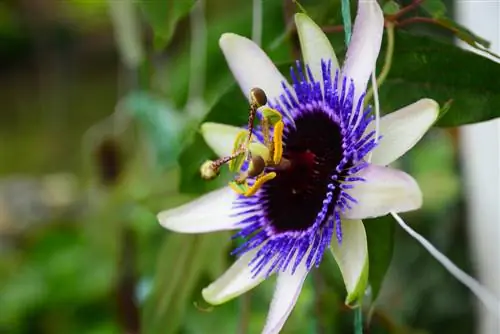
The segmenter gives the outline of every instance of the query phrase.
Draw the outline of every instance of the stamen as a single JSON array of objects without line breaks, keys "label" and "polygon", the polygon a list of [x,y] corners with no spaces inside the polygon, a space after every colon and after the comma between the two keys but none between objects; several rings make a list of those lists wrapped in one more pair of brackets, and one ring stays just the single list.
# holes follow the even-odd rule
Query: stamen
[{"label": "stamen", "polygon": [[266,166],[265,160],[260,156],[253,156],[252,159],[250,167],[248,171],[248,177],[256,177],[263,173]]},{"label": "stamen", "polygon": [[254,125],[254,121],[257,111],[257,109],[267,104],[267,97],[265,93],[262,89],[256,87],[251,89],[250,94],[250,110],[248,122],[248,130],[247,145],[250,143],[253,132]]},{"label": "stamen", "polygon": [[261,188],[263,184],[275,178],[277,173],[273,172],[269,172],[271,173],[265,174],[257,178],[255,182],[244,194],[244,196],[249,197],[255,195],[257,191]]},{"label": "stamen", "polygon": [[274,164],[278,165],[280,161],[282,156],[283,150],[283,136],[284,124],[281,120],[275,125],[274,132],[273,141],[274,145],[273,158]]}]

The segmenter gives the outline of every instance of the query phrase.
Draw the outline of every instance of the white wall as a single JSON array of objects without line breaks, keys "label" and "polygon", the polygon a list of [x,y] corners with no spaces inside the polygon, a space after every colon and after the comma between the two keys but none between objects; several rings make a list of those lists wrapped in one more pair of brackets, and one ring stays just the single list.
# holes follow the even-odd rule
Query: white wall
[{"label": "white wall", "polygon": [[[464,190],[467,197],[467,204],[470,242],[478,278],[488,289],[500,297],[500,121],[496,120],[488,122],[460,127],[461,160],[463,168]],[[456,0],[456,20],[473,31],[491,42],[491,50],[500,55],[500,0]],[[493,314],[487,312],[478,301],[478,309],[480,322],[477,334],[489,334],[500,333],[500,320]],[[494,88],[500,92],[500,78],[498,78],[498,86]],[[474,71],[474,68],[464,67],[464,71]]]}]

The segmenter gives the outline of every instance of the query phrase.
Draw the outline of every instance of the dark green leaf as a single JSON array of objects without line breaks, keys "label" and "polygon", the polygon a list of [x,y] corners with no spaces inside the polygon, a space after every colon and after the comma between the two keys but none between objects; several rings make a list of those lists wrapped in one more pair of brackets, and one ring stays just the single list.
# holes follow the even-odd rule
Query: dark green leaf
[{"label": "dark green leaf", "polygon": [[188,14],[195,2],[195,0],[138,0],[138,3],[144,14],[147,20],[152,27],[155,37],[154,43],[156,48],[161,49],[167,45],[174,33],[178,21]]},{"label": "dark green leaf", "polygon": [[422,2],[421,7],[423,9],[428,13],[434,18],[439,18],[443,17],[446,13],[446,7],[444,3],[440,0],[427,0]]},{"label": "dark green leaf", "polygon": [[380,218],[374,219],[364,221],[367,237],[369,261],[369,281],[372,291],[372,300],[374,301],[378,295],[386,273],[389,267],[392,257],[394,245],[394,232],[395,222],[388,216]]},{"label": "dark green leaf", "polygon": [[437,126],[456,126],[484,121],[500,117],[500,94],[497,87],[497,79],[500,75],[500,68],[499,64],[453,45],[440,42],[427,37],[416,36],[396,31],[395,51],[393,64],[387,80],[380,90],[380,98],[383,110],[387,112],[393,111],[418,99],[425,97],[433,98],[442,105],[453,98],[453,106],[437,122]]},{"label": "dark green leaf", "polygon": [[396,2],[392,0],[385,2],[383,6],[383,11],[385,15],[393,15],[397,13],[400,9],[400,5]]},{"label": "dark green leaf", "polygon": [[489,48],[490,42],[479,36],[473,33],[473,32],[457,23],[449,19],[444,17],[436,18],[436,22],[440,25],[448,29],[453,32],[456,37],[473,47],[480,50],[484,50],[484,48]]}]

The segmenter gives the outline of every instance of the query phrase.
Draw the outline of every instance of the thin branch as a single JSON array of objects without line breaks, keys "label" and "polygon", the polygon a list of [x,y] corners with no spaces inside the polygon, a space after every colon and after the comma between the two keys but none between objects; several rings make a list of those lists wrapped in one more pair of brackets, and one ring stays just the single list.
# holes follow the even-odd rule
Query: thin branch
[{"label": "thin branch", "polygon": [[394,22],[394,24],[398,27],[403,27],[411,24],[418,23],[427,23],[432,24],[439,25],[454,32],[458,32],[458,30],[451,27],[447,27],[432,18],[422,17],[413,17],[401,21],[399,22]]},{"label": "thin branch", "polygon": [[322,27],[322,30],[326,33],[334,33],[343,32],[344,30],[344,26],[342,25],[336,25],[332,26],[326,26]]},{"label": "thin branch", "polygon": [[206,61],[207,55],[206,51],[207,35],[207,31],[205,15],[205,0],[199,0],[194,6],[190,15],[191,34],[190,57],[189,90],[186,106],[187,113],[190,118],[195,119],[202,117],[205,110],[205,102],[203,96],[205,89],[205,83]]},{"label": "thin branch", "polygon": [[399,18],[412,11],[417,9],[425,0],[414,0],[410,5],[406,6],[401,9],[396,13],[392,15],[387,16],[387,17],[390,21],[394,21]]}]

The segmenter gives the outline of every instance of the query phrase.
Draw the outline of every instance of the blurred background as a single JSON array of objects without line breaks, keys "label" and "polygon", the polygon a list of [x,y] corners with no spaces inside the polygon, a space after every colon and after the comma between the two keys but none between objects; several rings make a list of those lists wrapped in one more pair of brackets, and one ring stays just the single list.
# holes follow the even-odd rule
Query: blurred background
[{"label": "blurred background", "polygon": [[[247,106],[227,68],[217,42],[222,32],[235,32],[258,40],[274,61],[284,70],[300,55],[292,15],[299,10],[293,1],[203,0],[5,0],[0,3],[0,273],[0,333],[260,333],[274,287],[272,279],[244,296],[214,309],[203,302],[199,291],[230,265],[231,234],[175,235],[161,228],[154,215],[161,210],[179,205],[224,182],[205,183],[197,175],[200,163],[213,155],[196,131],[202,119],[242,125],[245,121]],[[481,172],[467,161],[487,158],[469,156],[477,150],[452,118],[444,118],[398,165],[416,177],[424,193],[424,208],[403,218],[464,270],[498,283],[498,247],[481,251],[474,247],[483,241],[470,235],[490,235],[490,246],[495,243],[494,233],[498,234],[497,190],[479,213],[471,203],[485,192],[474,176]],[[379,295],[373,312],[365,314],[367,333],[500,333],[499,324],[481,328],[484,310],[478,309],[476,299],[422,248],[388,218],[366,222],[370,248],[381,249],[370,254],[372,297]],[[466,109],[487,93],[498,98],[494,79],[499,72],[496,64],[456,48],[457,27],[449,22],[440,26],[412,17],[452,18],[460,3],[427,0],[401,19],[398,26],[392,68],[380,94],[384,113],[427,95],[443,104],[451,98]],[[310,275],[298,303],[283,333],[353,333],[353,311],[344,306],[345,291],[334,261],[326,257],[323,266]],[[329,35],[341,60],[344,54],[339,0],[303,0],[301,4]],[[412,1],[384,1],[384,12],[391,16]],[[500,36],[498,3],[495,11],[489,10],[497,41]],[[483,42],[479,37],[459,26],[464,40]],[[462,80],[461,73],[473,69],[475,76]],[[491,161],[492,174],[498,181],[498,167]],[[485,214],[489,220],[475,224]],[[483,108],[496,107],[490,100]],[[385,50],[378,62],[382,68]],[[263,24],[260,34],[256,19]]]}]

